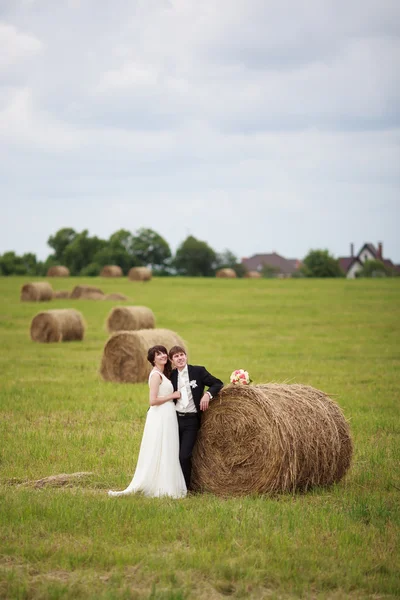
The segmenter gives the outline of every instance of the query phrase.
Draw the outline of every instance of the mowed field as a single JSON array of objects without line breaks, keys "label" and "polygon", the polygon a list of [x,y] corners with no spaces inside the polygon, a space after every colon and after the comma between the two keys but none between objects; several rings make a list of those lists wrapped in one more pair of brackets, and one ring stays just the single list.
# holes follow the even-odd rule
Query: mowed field
[{"label": "mowed field", "polygon": [[[107,292],[122,292],[132,300],[128,303],[148,306],[154,311],[158,326],[175,330],[187,341],[190,363],[203,364],[226,383],[233,368],[246,368],[255,383],[278,382],[304,383],[323,390],[337,400],[350,422],[355,450],[352,468],[340,485],[303,494],[274,497],[221,498],[199,494],[180,501],[139,497],[107,498],[106,490],[126,488],[134,471],[148,404],[147,384],[116,384],[103,382],[98,373],[104,343],[109,338],[103,324],[115,301],[57,300],[46,303],[20,303],[19,290],[27,278],[0,278],[0,462],[0,598],[146,598],[159,599],[280,598],[379,599],[400,597],[400,280],[237,280],[162,278],[143,283],[98,278],[51,280],[54,289],[70,289],[79,282],[95,285]],[[30,341],[29,324],[38,311],[57,307],[74,307],[82,312],[88,326],[84,342],[45,345]],[[46,476],[83,471],[93,474],[67,487],[35,488],[31,483]]]}]

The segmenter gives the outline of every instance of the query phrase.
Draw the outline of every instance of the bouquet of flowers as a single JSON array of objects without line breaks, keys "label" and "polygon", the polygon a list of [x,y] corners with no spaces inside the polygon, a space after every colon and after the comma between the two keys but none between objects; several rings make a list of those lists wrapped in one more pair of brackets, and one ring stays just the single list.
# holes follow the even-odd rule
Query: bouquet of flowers
[{"label": "bouquet of flowers", "polygon": [[230,377],[230,382],[233,384],[248,385],[250,384],[252,380],[251,380],[248,372],[242,369],[238,369],[233,371]]}]

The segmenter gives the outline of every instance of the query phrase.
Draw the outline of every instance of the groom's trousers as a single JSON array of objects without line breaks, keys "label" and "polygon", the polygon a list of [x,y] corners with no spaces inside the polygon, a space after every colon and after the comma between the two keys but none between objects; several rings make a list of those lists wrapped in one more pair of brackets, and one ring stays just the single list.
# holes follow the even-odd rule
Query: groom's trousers
[{"label": "groom's trousers", "polygon": [[180,447],[179,458],[187,489],[191,489],[190,483],[192,466],[192,455],[198,432],[200,425],[200,420],[198,414],[194,413],[187,413],[182,416],[182,413],[177,413],[179,430],[179,435]]}]

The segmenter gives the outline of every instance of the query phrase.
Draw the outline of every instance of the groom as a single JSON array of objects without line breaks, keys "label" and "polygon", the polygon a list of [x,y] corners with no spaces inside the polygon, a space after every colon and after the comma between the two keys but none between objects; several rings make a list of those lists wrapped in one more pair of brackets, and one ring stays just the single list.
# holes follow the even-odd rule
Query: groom
[{"label": "groom", "polygon": [[[179,429],[180,449],[179,458],[188,491],[191,489],[190,484],[192,465],[192,454],[201,422],[201,411],[207,410],[211,399],[223,388],[223,382],[212,375],[202,366],[187,365],[187,357],[185,349],[180,346],[173,346],[168,353],[174,367],[171,376],[174,391],[181,391],[181,397],[176,402],[176,407]],[[204,393],[204,386],[210,388]]]}]

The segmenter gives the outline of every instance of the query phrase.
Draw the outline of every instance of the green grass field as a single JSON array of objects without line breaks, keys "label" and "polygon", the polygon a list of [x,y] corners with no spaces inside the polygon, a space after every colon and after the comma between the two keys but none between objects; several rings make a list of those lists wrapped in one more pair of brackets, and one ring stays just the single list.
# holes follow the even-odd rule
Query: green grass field
[{"label": "green grass field", "polygon": [[[313,385],[335,398],[350,421],[355,450],[353,465],[344,481],[332,488],[315,490],[304,495],[221,499],[210,495],[195,495],[179,501],[134,496],[110,500],[105,490],[125,488],[133,475],[148,403],[147,385],[112,384],[103,382],[97,373],[107,335],[103,324],[114,303],[83,300],[56,300],[50,303],[19,303],[19,290],[25,278],[0,278],[0,442],[0,598],[139,598],[180,600],[198,598],[330,598],[395,598],[400,596],[400,393],[400,280],[274,280],[156,279],[144,284],[125,280],[88,279],[84,282],[128,295],[132,304],[148,305],[156,315],[157,325],[175,330],[187,341],[191,363],[203,364],[226,383],[233,368],[247,368],[254,382],[287,381]],[[45,345],[29,341],[30,321],[38,311],[56,307],[75,307],[83,313],[88,326],[84,342]],[[94,473],[71,487],[34,489],[28,482],[50,475],[80,471]],[[82,279],[52,280],[54,289],[70,289]]]}]

